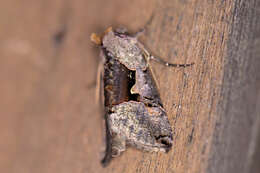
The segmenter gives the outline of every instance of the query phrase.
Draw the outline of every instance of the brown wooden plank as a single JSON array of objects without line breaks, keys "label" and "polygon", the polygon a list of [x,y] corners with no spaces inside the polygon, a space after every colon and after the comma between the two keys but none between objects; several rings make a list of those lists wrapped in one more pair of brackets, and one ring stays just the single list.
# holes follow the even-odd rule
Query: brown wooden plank
[{"label": "brown wooden plank", "polygon": [[234,6],[232,12],[232,18],[225,59],[223,82],[221,92],[221,98],[218,107],[218,115],[215,127],[208,168],[208,172],[226,172],[235,173],[239,172],[252,173],[256,173],[260,172],[260,166],[259,168],[260,158],[260,113],[259,108],[260,102],[260,75],[259,71],[260,63],[260,44],[259,40],[260,26],[259,18],[260,14],[260,6],[259,2],[253,0],[251,1],[238,1],[234,2]]}]

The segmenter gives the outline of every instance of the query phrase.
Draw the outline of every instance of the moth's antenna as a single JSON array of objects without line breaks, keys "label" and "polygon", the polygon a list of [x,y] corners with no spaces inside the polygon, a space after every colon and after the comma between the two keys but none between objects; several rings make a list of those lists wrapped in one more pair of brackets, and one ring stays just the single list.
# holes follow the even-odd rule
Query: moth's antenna
[{"label": "moth's antenna", "polygon": [[185,64],[176,64],[167,62],[161,59],[162,58],[155,57],[151,55],[150,58],[150,59],[155,61],[163,65],[170,67],[178,67],[176,68],[182,67],[186,67],[191,66],[195,63]]}]

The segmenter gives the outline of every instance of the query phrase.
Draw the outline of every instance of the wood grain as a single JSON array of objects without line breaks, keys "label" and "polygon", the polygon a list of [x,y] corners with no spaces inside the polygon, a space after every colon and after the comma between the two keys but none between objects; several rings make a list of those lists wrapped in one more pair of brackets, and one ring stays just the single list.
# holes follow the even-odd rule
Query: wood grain
[{"label": "wood grain", "polygon": [[246,172],[255,173],[260,172],[259,160],[260,156],[260,114],[259,110],[260,100],[260,75],[259,71],[260,63],[260,41],[259,37],[260,29],[260,24],[259,20],[260,12],[260,4],[256,1],[236,1],[233,8],[230,32],[227,45],[224,68],[224,73],[222,85],[220,101],[217,107],[218,111],[217,115],[218,115],[214,130],[213,141],[210,153],[208,172]]},{"label": "wood grain", "polygon": [[[120,1],[84,0],[75,1],[69,0],[29,0],[21,1],[2,1],[0,9],[0,97],[1,120],[0,125],[0,172],[17,173],[40,172],[83,172],[94,173],[103,172],[138,173],[155,172],[166,173],[225,172],[259,172],[259,127],[260,82],[259,64],[259,17],[260,5],[256,0],[215,1],[197,0],[190,1],[184,0],[146,0]],[[99,106],[94,103],[96,73],[99,60],[98,49],[89,40],[91,32],[101,32],[109,26],[124,26],[134,33],[145,26],[146,33],[141,37],[141,41],[153,54],[173,63],[195,63],[194,67],[182,68],[167,68],[152,62],[152,68],[156,76],[163,103],[167,111],[174,133],[173,149],[168,153],[146,153],[130,148],[120,157],[113,160],[110,166],[102,169],[100,163],[104,150],[104,129],[102,129],[102,117]]]}]

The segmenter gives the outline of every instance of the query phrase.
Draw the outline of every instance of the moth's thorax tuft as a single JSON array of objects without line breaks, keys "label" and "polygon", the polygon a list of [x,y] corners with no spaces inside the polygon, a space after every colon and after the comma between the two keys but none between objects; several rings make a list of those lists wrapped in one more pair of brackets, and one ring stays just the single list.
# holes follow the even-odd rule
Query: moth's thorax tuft
[{"label": "moth's thorax tuft", "polygon": [[102,42],[102,46],[113,56],[117,59],[128,68],[131,70],[136,70],[137,68],[146,69],[147,67],[147,63],[146,63],[144,51],[141,49],[136,38],[125,34],[122,34],[118,35],[114,33],[116,32],[110,31],[103,38]]}]

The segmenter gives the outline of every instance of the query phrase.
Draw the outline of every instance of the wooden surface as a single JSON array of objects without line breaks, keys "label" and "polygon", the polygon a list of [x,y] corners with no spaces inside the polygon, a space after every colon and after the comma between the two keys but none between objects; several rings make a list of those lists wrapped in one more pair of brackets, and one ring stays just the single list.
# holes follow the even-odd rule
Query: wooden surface
[{"label": "wooden surface", "polygon": [[[211,1],[199,0],[195,1],[149,0],[117,1],[87,0],[83,1],[61,0],[14,1],[2,1],[0,9],[0,109],[1,113],[0,130],[0,171],[10,173],[22,173],[35,172],[39,173],[72,172],[96,173],[101,172],[137,173],[156,172],[192,173],[199,172],[259,172],[260,143],[259,122],[260,88],[259,63],[259,4],[256,0],[242,1]],[[133,33],[146,25],[146,31],[140,41],[155,55],[174,63],[196,63],[193,67],[184,69],[166,68],[156,63],[152,64],[164,105],[174,132],[173,148],[168,154],[160,153],[146,153],[130,148],[120,157],[116,159],[105,170],[99,163],[104,153],[104,131],[99,106],[95,104],[95,84],[99,51],[89,40],[91,32],[101,32],[109,26],[125,26]]]},{"label": "wooden surface", "polygon": [[220,100],[217,109],[218,115],[214,130],[213,141],[211,149],[208,170],[209,173],[222,172],[233,172],[256,173],[260,173],[260,87],[260,15],[260,3],[256,1],[236,1],[234,4],[228,41],[225,59],[223,80]]}]

